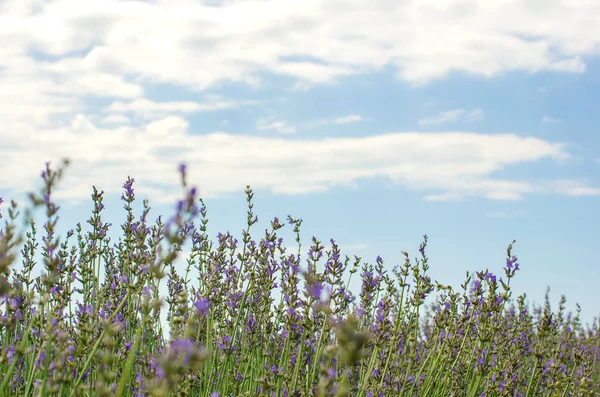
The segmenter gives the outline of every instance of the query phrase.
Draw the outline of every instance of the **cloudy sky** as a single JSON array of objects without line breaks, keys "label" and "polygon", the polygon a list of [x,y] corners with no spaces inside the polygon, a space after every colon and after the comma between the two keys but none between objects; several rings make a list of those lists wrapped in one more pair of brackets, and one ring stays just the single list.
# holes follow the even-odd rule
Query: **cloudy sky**
[{"label": "cloudy sky", "polygon": [[92,184],[106,192],[107,219],[117,226],[123,218],[120,189],[128,174],[136,178],[136,192],[153,203],[153,214],[169,214],[180,193],[177,164],[188,163],[190,182],[198,186],[208,205],[211,234],[228,231],[238,234],[245,224],[245,185],[254,187],[259,236],[274,216],[303,218],[303,243],[315,235],[323,241],[337,239],[344,254],[361,256],[371,263],[381,254],[388,268],[403,261],[401,251],[406,250],[415,258],[422,235],[428,233],[431,278],[458,286],[467,272],[487,268],[501,275],[507,244],[514,239],[522,270],[513,282],[516,294],[526,292],[531,301],[542,302],[546,286],[551,286],[554,303],[565,293],[572,307],[579,302],[588,321],[599,312],[600,138],[598,128],[600,120],[600,3],[596,0],[411,0],[158,0],[136,1],[100,0],[5,0],[0,3],[0,194],[7,202],[38,186],[43,163],[69,157],[73,163],[59,193],[64,230],[89,217]]}]

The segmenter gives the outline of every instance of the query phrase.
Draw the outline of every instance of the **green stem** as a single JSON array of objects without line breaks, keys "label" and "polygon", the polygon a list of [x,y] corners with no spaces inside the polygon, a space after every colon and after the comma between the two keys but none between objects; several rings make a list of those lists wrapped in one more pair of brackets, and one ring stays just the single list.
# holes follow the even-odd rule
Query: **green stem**
[{"label": "green stem", "polygon": [[130,352],[116,392],[115,397],[121,397],[125,390],[126,385],[130,378],[132,368],[136,357],[140,342],[142,331],[145,327],[147,315],[143,314],[142,324],[137,327],[136,333],[134,337],[134,344]]},{"label": "green stem", "polygon": [[[96,342],[93,347],[93,348],[88,357],[82,370],[73,386],[73,389],[69,397],[73,397],[85,373],[93,358],[95,353],[103,339],[107,328],[105,327],[102,331]],[[113,313],[109,318],[110,322],[114,321],[115,316],[122,308],[129,297],[132,289],[128,289],[126,294],[121,301],[118,306]]]}]

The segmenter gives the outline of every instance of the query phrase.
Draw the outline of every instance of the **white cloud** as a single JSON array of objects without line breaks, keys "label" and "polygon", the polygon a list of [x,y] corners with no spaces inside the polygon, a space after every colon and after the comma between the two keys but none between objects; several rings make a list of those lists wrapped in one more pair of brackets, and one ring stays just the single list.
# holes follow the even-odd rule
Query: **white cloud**
[{"label": "white cloud", "polygon": [[588,185],[585,181],[581,180],[558,180],[560,181],[547,182],[547,190],[563,194],[570,196],[593,196],[600,195],[600,187],[593,187]]},{"label": "white cloud", "polygon": [[313,85],[309,83],[301,81],[298,81],[293,84],[291,88],[287,90],[290,91],[295,92],[293,91],[308,92],[313,86]]},{"label": "white cloud", "polygon": [[[108,0],[89,0],[84,4],[76,0],[37,1],[7,0],[2,3],[3,18],[0,30],[0,58],[6,73],[20,76],[45,94],[51,87],[70,93],[139,99],[143,94],[142,84],[149,82],[176,84],[199,90],[224,81],[242,82],[252,85],[263,84],[259,73],[268,72],[295,77],[301,82],[300,87],[333,82],[344,76],[379,70],[388,66],[396,69],[398,77],[415,84],[423,84],[443,77],[453,70],[490,77],[516,70],[534,71],[553,70],[580,73],[586,70],[584,57],[596,54],[600,43],[600,6],[590,1],[552,2],[537,6],[528,2],[491,2],[487,0],[462,0],[405,2],[401,4],[387,0],[309,0],[298,2],[283,0],[257,1],[228,1],[217,7],[186,0],[143,2]],[[31,49],[44,55],[44,62],[32,58]],[[555,29],[559,20],[561,29]]]},{"label": "white cloud", "polygon": [[541,121],[545,124],[556,124],[561,122],[562,120],[558,118],[554,118],[549,116],[543,116]]},{"label": "white cloud", "polygon": [[334,125],[335,124],[347,124],[361,121],[362,117],[360,115],[352,114],[354,115],[350,115],[342,117],[338,117],[333,120]]},{"label": "white cloud", "polygon": [[331,118],[321,119],[309,122],[304,125],[305,127],[310,128],[326,126],[331,125],[341,125],[359,122],[363,120],[362,116],[357,114],[351,114],[349,115]]},{"label": "white cloud", "polygon": [[256,129],[260,131],[271,130],[275,131],[282,134],[292,134],[296,132],[296,127],[287,123],[288,122],[275,120],[272,118],[263,118],[256,121]]},{"label": "white cloud", "polygon": [[206,111],[213,111],[227,109],[234,109],[242,106],[253,105],[259,102],[248,100],[226,100],[216,96],[211,96],[208,101],[204,103],[193,101],[171,101],[157,102],[141,98],[128,102],[116,101],[104,108],[104,111],[110,113],[133,113],[140,116],[145,119],[154,119],[162,117],[175,113],[190,113]]},{"label": "white cloud", "polygon": [[468,111],[462,108],[448,111],[441,112],[435,116],[419,120],[419,125],[438,125],[458,122],[462,120],[466,122],[473,122],[480,121],[484,119],[484,113],[482,109],[478,108]]},{"label": "white cloud", "polygon": [[427,195],[425,196],[425,200],[430,201],[457,201],[461,199],[462,197],[459,193],[453,192],[445,192],[447,193],[437,194],[433,194]]},{"label": "white cloud", "polygon": [[[163,103],[146,98],[154,86],[200,91],[233,82],[259,88],[270,73],[293,77],[296,90],[335,83],[345,76],[365,74],[391,67],[399,78],[413,84],[425,84],[456,71],[491,77],[519,69],[531,72],[554,70],[578,73],[585,71],[585,57],[596,54],[600,43],[600,5],[587,1],[529,3],[462,0],[403,2],[384,0],[228,1],[217,7],[187,0],[152,1],[78,0],[6,0],[0,3],[0,169],[0,185],[3,189],[28,190],[37,180],[44,161],[67,156],[75,160],[61,194],[67,197],[88,199],[92,182],[109,192],[121,189],[115,178],[135,175],[141,183],[138,189],[161,201],[170,200],[177,182],[176,163],[186,160],[204,195],[214,196],[241,189],[247,184],[289,194],[316,192],[338,184],[351,184],[362,178],[382,178],[426,193],[430,199],[476,195],[496,199],[518,198],[531,193],[596,194],[596,189],[583,183],[564,183],[553,187],[538,183],[495,179],[491,174],[508,166],[548,158],[558,161],[569,157],[560,144],[508,134],[491,136],[457,132],[434,134],[396,133],[357,138],[299,140],[218,133],[193,135],[184,116],[192,112],[227,109],[248,105],[245,101],[213,97],[204,102],[173,99]],[[268,119],[259,122],[257,128],[293,134],[295,127],[283,121]],[[447,122],[480,120],[484,113],[459,109],[458,114],[437,115]],[[141,116],[142,125],[130,125],[129,116]],[[340,118],[337,123],[360,120]]]},{"label": "white cloud", "polygon": [[102,123],[107,124],[127,124],[131,121],[130,120],[127,116],[120,114],[112,114],[102,118]]},{"label": "white cloud", "polygon": [[465,121],[470,122],[482,121],[485,118],[483,110],[479,108],[478,108],[471,110],[465,117]]},{"label": "white cloud", "polygon": [[[89,0],[84,3],[74,0],[39,1],[27,0],[4,0],[1,7],[0,40],[0,93],[0,116],[5,120],[47,123],[56,113],[81,113],[83,97],[103,97],[134,101],[144,98],[147,83],[171,84],[197,91],[226,82],[238,82],[260,87],[266,72],[296,77],[293,84],[299,89],[307,89],[317,84],[334,83],[344,76],[367,73],[387,67],[394,68],[400,78],[415,84],[423,84],[443,77],[453,70],[490,77],[516,70],[530,71],[557,70],[581,73],[585,70],[584,57],[597,54],[600,41],[600,7],[587,2],[544,3],[542,8],[524,2],[490,2],[486,0],[462,0],[407,2],[401,5],[387,0],[309,0],[293,3],[286,0],[254,1],[229,1],[217,6],[182,0],[143,2],[108,0]],[[560,21],[561,29],[556,29],[556,21]]]},{"label": "white cloud", "polygon": [[437,116],[423,119],[419,120],[419,125],[430,125],[432,124],[437,125],[447,123],[456,123],[465,112],[464,109],[456,109],[450,111],[440,112]]},{"label": "white cloud", "polygon": [[518,199],[533,193],[580,195],[600,194],[600,189],[578,181],[526,181],[494,178],[493,174],[508,167],[543,159],[562,161],[569,158],[562,145],[535,138],[525,138],[512,134],[492,135],[458,132],[420,134],[415,132],[393,133],[354,138],[294,139],[231,134],[220,132],[198,135],[190,133],[188,121],[178,116],[169,116],[138,127],[109,127],[96,125],[84,115],[76,115],[69,126],[43,130],[31,128],[18,135],[12,134],[5,129],[0,130],[0,164],[7,172],[0,174],[0,187],[18,191],[29,190],[36,184],[44,161],[69,157],[74,161],[63,184],[62,196],[77,199],[88,199],[92,183],[108,192],[120,192],[122,182],[128,174],[137,178],[139,191],[154,200],[169,202],[178,196],[177,164],[182,161],[189,163],[190,183],[198,185],[203,196],[209,198],[244,189],[247,184],[282,194],[302,194],[326,190],[333,186],[350,185],[364,178],[378,178],[424,193],[428,199],[452,199],[477,196],[498,200]]}]

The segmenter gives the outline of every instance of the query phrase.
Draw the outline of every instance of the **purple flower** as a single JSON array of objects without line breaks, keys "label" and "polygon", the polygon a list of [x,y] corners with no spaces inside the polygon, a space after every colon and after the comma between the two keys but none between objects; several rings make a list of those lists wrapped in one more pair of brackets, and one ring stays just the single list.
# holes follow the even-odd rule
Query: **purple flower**
[{"label": "purple flower", "polygon": [[331,368],[328,368],[327,373],[329,378],[331,379],[335,379],[336,375],[335,369]]},{"label": "purple flower", "polygon": [[209,302],[208,298],[197,298],[194,304],[196,310],[199,315],[206,316],[208,312],[209,308]]},{"label": "purple flower", "polygon": [[519,268],[519,264],[515,262],[519,259],[515,256],[512,256],[511,258],[507,260],[506,264],[506,268],[510,271],[513,267],[514,264],[514,271],[517,271]]},{"label": "purple flower", "polygon": [[489,281],[493,283],[496,283],[496,276],[493,274],[488,272],[487,274],[486,272],[485,278]]},{"label": "purple flower", "polygon": [[165,375],[166,374],[164,369],[160,366],[157,366],[155,369],[155,373],[158,378],[160,379],[164,379]]},{"label": "purple flower", "polygon": [[14,345],[10,345],[8,349],[7,354],[8,363],[11,364],[14,358],[15,349]]},{"label": "purple flower", "polygon": [[226,335],[225,334],[222,338],[222,342],[217,344],[220,350],[225,350],[231,342],[232,340],[230,336]]},{"label": "purple flower", "polygon": [[45,356],[46,356],[44,351],[41,351],[39,355],[38,361],[37,359],[35,365],[37,368],[41,368],[42,365],[45,360]]},{"label": "purple flower", "polygon": [[308,291],[309,295],[313,298],[316,299],[320,299],[321,293],[323,289],[324,288],[322,284],[317,281],[315,281],[309,286]]},{"label": "purple flower", "polygon": [[[133,188],[132,187],[135,180],[134,178],[129,178],[127,182],[123,185],[123,187],[126,191],[126,193],[128,197],[132,197],[134,194]],[[124,198],[122,195],[122,199]]]},{"label": "purple flower", "polygon": [[440,333],[439,337],[439,341],[441,342],[446,338],[446,334],[444,330],[443,329]]}]

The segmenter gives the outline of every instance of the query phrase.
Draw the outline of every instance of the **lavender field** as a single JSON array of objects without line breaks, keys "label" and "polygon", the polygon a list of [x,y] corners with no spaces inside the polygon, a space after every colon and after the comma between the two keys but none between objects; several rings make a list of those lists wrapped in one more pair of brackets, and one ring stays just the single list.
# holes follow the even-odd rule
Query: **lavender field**
[{"label": "lavender field", "polygon": [[600,0],[84,0],[0,0],[0,397],[571,397],[600,396],[600,108]]},{"label": "lavender field", "polygon": [[[65,169],[48,167],[42,172],[43,190],[31,196],[32,208],[41,207],[48,218],[41,227],[31,220],[31,211],[4,198],[1,208],[5,222],[0,230],[0,291],[2,295],[0,380],[0,395],[37,396],[498,396],[594,396],[600,389],[600,334],[597,321],[584,329],[578,314],[566,313],[562,296],[559,307],[527,307],[524,296],[511,297],[511,278],[518,277],[519,263],[510,243],[503,268],[483,270],[469,276],[458,291],[429,277],[425,235],[415,260],[405,251],[406,262],[390,270],[379,256],[373,265],[343,256],[333,238],[326,245],[314,237],[311,248],[300,247],[301,220],[290,217],[283,223],[276,217],[259,240],[250,234],[257,219],[253,211],[253,191],[247,187],[248,215],[240,240],[228,232],[219,234],[215,245],[207,234],[208,210],[194,188],[187,187],[185,165],[180,166],[184,194],[171,218],[158,218],[154,224],[148,219],[149,205],[145,201],[143,213],[134,214],[135,186],[133,177],[124,182],[122,200],[128,215],[121,226],[122,237],[112,242],[106,235],[111,225],[102,221],[103,192],[93,189],[94,209],[86,225],[78,224],[64,237],[54,232],[61,213],[52,195]],[[178,274],[173,264],[186,240],[193,246],[185,274]],[[291,253],[277,233],[283,227],[293,228],[299,246]],[[348,291],[350,277],[361,278],[361,291]],[[158,295],[159,283],[167,283],[169,295],[164,303]],[[167,310],[169,333],[162,328],[160,310]],[[426,298],[436,296],[435,305],[425,305]],[[14,263],[20,251],[23,264]]]}]

